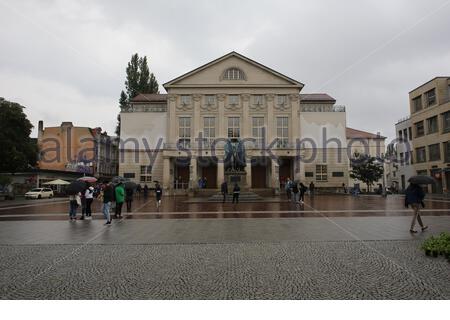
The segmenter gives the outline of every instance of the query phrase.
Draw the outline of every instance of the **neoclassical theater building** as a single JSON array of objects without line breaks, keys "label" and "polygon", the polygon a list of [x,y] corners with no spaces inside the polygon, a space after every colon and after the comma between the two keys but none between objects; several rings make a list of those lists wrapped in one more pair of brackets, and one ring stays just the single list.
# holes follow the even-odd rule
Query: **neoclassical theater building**
[{"label": "neoclassical theater building", "polygon": [[[199,188],[199,179],[206,178],[203,187],[210,189],[218,189],[224,180],[239,183],[242,188],[250,190],[270,190],[276,193],[282,190],[287,177],[309,184],[312,180],[317,188],[336,189],[349,184],[349,164],[348,147],[345,107],[335,105],[336,100],[324,93],[300,93],[305,85],[236,52],[232,52],[163,84],[167,94],[142,94],[137,96],[121,112],[121,138],[119,174],[140,184],[152,186],[157,180],[168,193],[195,191]],[[244,166],[236,171],[226,158],[226,146],[245,150]],[[352,135],[359,131],[362,139],[374,136],[362,131],[353,130]]]}]

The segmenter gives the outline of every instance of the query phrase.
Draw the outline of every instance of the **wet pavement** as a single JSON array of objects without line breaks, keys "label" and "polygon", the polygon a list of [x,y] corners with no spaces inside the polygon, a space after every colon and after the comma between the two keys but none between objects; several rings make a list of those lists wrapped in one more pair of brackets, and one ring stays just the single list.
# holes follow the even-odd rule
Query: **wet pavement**
[{"label": "wet pavement", "polygon": [[[137,199],[133,201],[132,211],[128,213],[123,207],[124,219],[176,219],[227,218],[284,218],[307,217],[349,217],[390,216],[411,216],[411,210],[404,207],[404,198],[400,196],[390,196],[386,198],[378,196],[364,196],[354,197],[342,195],[317,195],[313,197],[306,196],[304,204],[300,205],[290,203],[283,197],[268,198],[261,202],[232,204],[228,202],[224,204],[207,202],[207,199],[192,202],[192,198],[184,197],[165,197],[159,211],[156,207],[155,199],[151,197],[147,199]],[[0,206],[0,221],[23,220],[66,220],[68,216],[68,201],[64,199],[54,199],[50,200],[36,200],[3,202]],[[428,216],[450,216],[450,200],[427,199],[421,215]],[[93,207],[93,219],[103,219],[100,201],[94,200]]]}]

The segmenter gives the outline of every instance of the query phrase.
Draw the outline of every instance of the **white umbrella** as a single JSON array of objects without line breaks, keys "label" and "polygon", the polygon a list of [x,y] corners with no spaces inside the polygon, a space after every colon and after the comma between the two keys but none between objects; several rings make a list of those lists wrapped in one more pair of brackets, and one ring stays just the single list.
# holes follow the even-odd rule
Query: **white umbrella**
[{"label": "white umbrella", "polygon": [[45,185],[68,185],[71,183],[61,179],[55,179],[57,180],[50,181],[42,184]]}]

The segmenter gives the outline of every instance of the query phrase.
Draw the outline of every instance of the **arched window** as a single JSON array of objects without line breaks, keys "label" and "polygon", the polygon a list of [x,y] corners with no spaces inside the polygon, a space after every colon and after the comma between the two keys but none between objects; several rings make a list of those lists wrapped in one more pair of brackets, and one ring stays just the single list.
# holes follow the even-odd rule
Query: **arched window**
[{"label": "arched window", "polygon": [[224,80],[246,80],[245,74],[244,73],[241,69],[237,68],[229,68],[224,72],[223,77]]}]

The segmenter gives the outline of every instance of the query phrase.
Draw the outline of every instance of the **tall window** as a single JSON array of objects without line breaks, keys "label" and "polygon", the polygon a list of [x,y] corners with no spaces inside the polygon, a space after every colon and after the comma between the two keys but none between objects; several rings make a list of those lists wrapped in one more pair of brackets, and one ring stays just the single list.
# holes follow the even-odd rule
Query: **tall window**
[{"label": "tall window", "polygon": [[444,160],[447,164],[448,163],[450,162],[450,141],[448,141],[444,143]]},{"label": "tall window", "polygon": [[288,122],[289,118],[284,116],[282,117],[277,117],[277,139],[278,137],[277,146],[279,148],[284,148],[288,147],[289,139],[289,133]]},{"label": "tall window", "polygon": [[412,127],[409,127],[408,130],[409,136],[409,140],[412,140]]},{"label": "tall window", "polygon": [[239,138],[240,136],[240,118],[238,117],[228,117],[228,138],[235,139]]},{"label": "tall window", "polygon": [[419,163],[426,162],[426,148],[424,147],[419,147],[421,148],[416,148],[416,162]]},{"label": "tall window", "polygon": [[230,95],[228,98],[229,104],[232,105],[238,105],[239,103],[239,96],[237,95]]},{"label": "tall window", "polygon": [[190,105],[191,103],[191,96],[189,95],[182,95],[181,98],[181,104],[184,105]]},{"label": "tall window", "polygon": [[442,115],[443,123],[442,121],[443,127],[443,133],[445,133],[450,132],[450,111],[443,113]]},{"label": "tall window", "polygon": [[215,117],[204,117],[203,131],[204,135],[205,143],[206,147],[211,147],[213,143],[216,136],[215,133]]},{"label": "tall window", "polygon": [[435,161],[440,160],[440,145],[438,142],[437,144],[429,145],[428,147],[429,157],[429,161]]},{"label": "tall window", "polygon": [[316,181],[327,181],[327,165],[316,165]]},{"label": "tall window", "polygon": [[414,112],[418,112],[418,111],[422,110],[422,101],[421,96],[419,96],[417,97],[412,100],[413,104],[413,110]]},{"label": "tall window", "polygon": [[252,120],[252,135],[253,137],[256,141],[256,146],[258,147],[262,147],[264,134],[264,117],[253,117]]},{"label": "tall window", "polygon": [[185,148],[190,148],[191,140],[191,118],[189,117],[180,117],[179,120],[179,139],[178,141],[179,145]]},{"label": "tall window", "polygon": [[420,137],[424,135],[425,132],[424,127],[424,122],[422,121],[415,123],[416,135],[416,137]]},{"label": "tall window", "polygon": [[140,182],[151,182],[152,180],[151,173],[152,175],[152,166],[148,165],[150,166],[140,166]]},{"label": "tall window", "polygon": [[243,71],[237,68],[230,68],[226,70],[223,77],[224,80],[245,80],[245,75]]},{"label": "tall window", "polygon": [[257,105],[259,105],[263,104],[264,100],[263,99],[263,95],[254,95],[253,98],[253,103]]},{"label": "tall window", "polygon": [[438,120],[437,116],[432,117],[427,119],[428,134],[430,134],[438,132]]},{"label": "tall window", "polygon": [[406,142],[408,139],[408,132],[406,128],[403,130],[403,135]]},{"label": "tall window", "polygon": [[435,104],[436,104],[436,96],[435,89],[434,89],[427,91],[425,94],[426,99],[427,103],[427,107],[431,106]]},{"label": "tall window", "polygon": [[398,133],[398,138],[401,142],[403,140],[402,131],[403,130],[399,130]]}]

